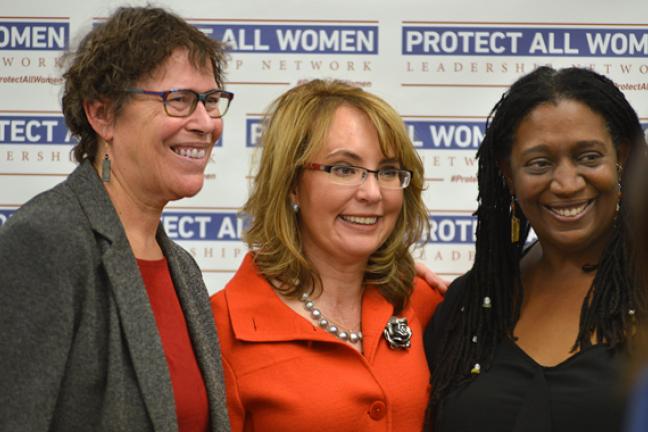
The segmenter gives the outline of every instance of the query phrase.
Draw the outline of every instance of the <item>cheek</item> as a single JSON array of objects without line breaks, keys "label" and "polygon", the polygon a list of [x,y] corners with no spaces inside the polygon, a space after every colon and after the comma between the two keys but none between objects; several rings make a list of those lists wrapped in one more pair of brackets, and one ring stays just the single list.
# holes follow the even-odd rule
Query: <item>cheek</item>
[{"label": "cheek", "polygon": [[514,195],[517,201],[521,203],[538,199],[541,194],[551,186],[551,178],[548,176],[536,176],[532,177],[528,176],[518,176],[512,180],[512,187],[515,192]]},{"label": "cheek", "polygon": [[214,132],[212,134],[212,142],[214,143],[220,139],[222,135],[224,127],[224,125],[222,119],[214,119],[215,124],[214,128]]},{"label": "cheek", "polygon": [[158,136],[160,140],[163,141],[170,139],[177,135],[184,127],[184,122],[179,119],[169,117],[164,119],[152,119],[150,123],[151,127],[151,135],[154,137]]},{"label": "cheek", "polygon": [[599,184],[600,184],[599,188],[603,190],[608,190],[606,191],[614,192],[618,191],[619,187],[619,179],[616,172],[616,167],[613,171],[609,169],[604,173],[600,176]]},{"label": "cheek", "polygon": [[404,203],[404,196],[402,192],[398,193],[394,193],[394,196],[385,196],[385,206],[387,210],[393,216],[394,220],[397,219],[402,210]]}]

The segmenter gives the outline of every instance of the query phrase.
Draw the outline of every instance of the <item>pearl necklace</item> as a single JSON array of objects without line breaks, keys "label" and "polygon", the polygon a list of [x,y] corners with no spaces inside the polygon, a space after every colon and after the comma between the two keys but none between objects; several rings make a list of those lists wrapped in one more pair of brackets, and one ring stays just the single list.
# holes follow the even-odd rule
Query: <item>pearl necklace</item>
[{"label": "pearl necklace", "polygon": [[353,343],[357,343],[361,341],[363,337],[361,331],[356,331],[358,332],[344,330],[340,328],[324,316],[318,308],[317,309],[314,302],[307,293],[302,293],[300,300],[304,305],[305,309],[310,312],[311,319],[317,323],[320,327],[343,341]]}]

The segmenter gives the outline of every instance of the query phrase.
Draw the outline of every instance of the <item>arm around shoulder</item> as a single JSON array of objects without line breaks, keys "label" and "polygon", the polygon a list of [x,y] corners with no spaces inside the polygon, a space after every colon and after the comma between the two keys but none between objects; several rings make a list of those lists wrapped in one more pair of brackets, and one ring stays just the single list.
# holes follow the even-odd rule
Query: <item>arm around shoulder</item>
[{"label": "arm around shoulder", "polygon": [[426,326],[435,312],[436,308],[443,300],[441,293],[436,288],[432,286],[425,280],[415,276],[414,281],[414,285],[410,301],[422,325]]}]

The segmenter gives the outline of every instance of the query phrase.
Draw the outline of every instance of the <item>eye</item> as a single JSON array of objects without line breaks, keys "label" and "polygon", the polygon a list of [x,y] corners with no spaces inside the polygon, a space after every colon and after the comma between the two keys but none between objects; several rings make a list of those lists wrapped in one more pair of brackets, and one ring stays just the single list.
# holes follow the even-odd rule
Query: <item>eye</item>
[{"label": "eye", "polygon": [[400,169],[394,168],[381,168],[379,171],[379,175],[384,178],[387,179],[394,179],[399,177],[400,173]]},{"label": "eye", "polygon": [[338,177],[350,177],[356,175],[359,170],[358,168],[352,166],[344,165],[336,165],[332,167],[330,172],[334,175]]},{"label": "eye", "polygon": [[536,158],[527,162],[525,166],[532,174],[541,174],[547,172],[551,167],[551,163],[548,159],[542,158]]},{"label": "eye", "polygon": [[208,95],[206,98],[206,102],[207,104],[218,105],[221,97],[220,93],[215,93]]},{"label": "eye", "polygon": [[193,97],[195,97],[192,93],[180,91],[176,91],[168,94],[167,99],[167,103],[178,104],[191,104]]},{"label": "eye", "polygon": [[581,154],[578,158],[578,161],[586,165],[591,166],[595,166],[599,164],[603,156],[600,153],[596,152],[589,152]]}]

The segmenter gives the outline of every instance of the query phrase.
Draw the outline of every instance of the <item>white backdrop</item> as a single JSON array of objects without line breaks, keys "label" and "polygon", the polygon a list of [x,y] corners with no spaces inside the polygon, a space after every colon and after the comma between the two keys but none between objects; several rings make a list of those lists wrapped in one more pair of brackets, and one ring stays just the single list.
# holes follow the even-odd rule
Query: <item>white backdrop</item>
[{"label": "white backdrop", "polygon": [[[220,289],[236,269],[246,249],[240,240],[242,225],[236,214],[247,196],[252,156],[258,139],[260,115],[275,97],[303,80],[319,77],[344,78],[387,99],[401,114],[425,164],[427,183],[426,198],[433,229],[425,246],[416,253],[448,280],[470,268],[473,256],[474,221],[471,215],[476,205],[475,151],[483,134],[485,117],[509,84],[538,65],[590,67],[612,78],[624,91],[648,129],[648,0],[511,1],[487,2],[474,0],[414,1],[267,1],[170,0],[156,4],[173,9],[210,36],[228,41],[231,48],[226,87],[237,95],[225,119],[225,132],[207,168],[205,187],[196,197],[168,204],[162,220],[170,236],[192,252],[202,269],[210,292]],[[25,200],[63,180],[74,167],[70,154],[72,144],[60,111],[61,71],[56,67],[61,54],[98,21],[124,2],[59,0],[55,2],[2,0],[0,11],[0,226]]]}]

